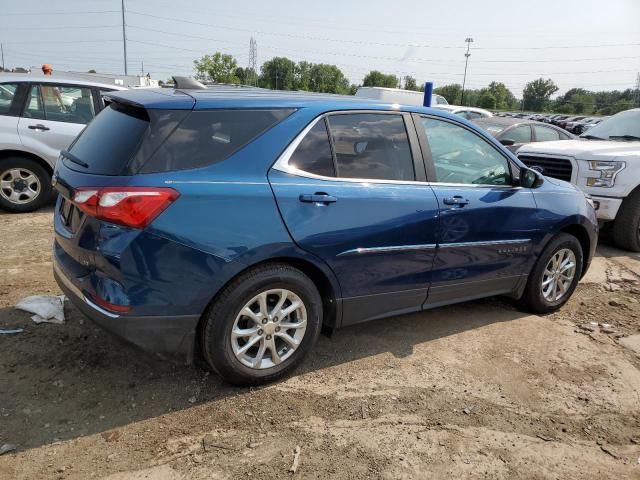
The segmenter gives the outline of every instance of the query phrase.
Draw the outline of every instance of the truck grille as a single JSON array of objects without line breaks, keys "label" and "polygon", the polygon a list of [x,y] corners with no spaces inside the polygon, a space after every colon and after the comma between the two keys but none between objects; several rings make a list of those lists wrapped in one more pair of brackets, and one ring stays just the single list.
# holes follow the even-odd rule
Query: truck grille
[{"label": "truck grille", "polygon": [[571,181],[572,171],[572,164],[568,159],[540,157],[535,156],[519,155],[518,158],[528,167],[540,172],[544,175],[566,181]]}]

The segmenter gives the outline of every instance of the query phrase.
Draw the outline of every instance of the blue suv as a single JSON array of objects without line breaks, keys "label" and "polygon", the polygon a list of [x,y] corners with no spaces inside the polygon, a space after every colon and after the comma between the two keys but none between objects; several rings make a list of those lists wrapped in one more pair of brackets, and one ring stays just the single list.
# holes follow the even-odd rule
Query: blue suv
[{"label": "blue suv", "polygon": [[570,184],[531,171],[487,133],[458,116],[426,108],[384,104],[348,97],[221,87],[202,90],[167,89],[112,92],[108,104],[58,160],[53,180],[59,194],[55,214],[54,271],[58,284],[78,308],[102,327],[151,352],[190,361],[200,359],[229,382],[245,385],[269,382],[288,374],[311,349],[323,326],[329,329],[493,295],[509,295],[533,312],[548,313],[565,304],[589,266],[597,242],[597,224],[591,200]]}]

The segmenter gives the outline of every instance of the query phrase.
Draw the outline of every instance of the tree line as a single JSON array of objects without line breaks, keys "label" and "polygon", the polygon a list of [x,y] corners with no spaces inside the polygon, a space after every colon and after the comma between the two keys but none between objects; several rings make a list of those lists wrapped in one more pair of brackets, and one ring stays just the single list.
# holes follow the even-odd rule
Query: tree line
[{"label": "tree line", "polygon": [[[434,93],[444,96],[450,104],[471,106],[494,110],[519,110],[531,112],[549,112],[590,115],[609,115],[640,105],[640,89],[632,89],[596,92],[574,87],[554,100],[550,97],[559,90],[557,86],[551,79],[540,78],[529,82],[524,86],[522,99],[517,99],[504,83],[493,81],[483,89],[464,89],[464,95],[460,84],[450,84],[436,87]],[[195,77],[204,82],[253,85],[265,88],[281,90],[300,90],[325,93],[354,94],[360,85],[351,84],[337,65],[303,61],[297,62],[285,57],[275,57],[265,62],[258,73],[252,69],[240,67],[233,56],[217,52],[194,61]],[[409,90],[424,91],[424,84],[418,84],[413,76],[400,77],[373,69],[364,77],[362,86],[375,87],[402,88]]]}]

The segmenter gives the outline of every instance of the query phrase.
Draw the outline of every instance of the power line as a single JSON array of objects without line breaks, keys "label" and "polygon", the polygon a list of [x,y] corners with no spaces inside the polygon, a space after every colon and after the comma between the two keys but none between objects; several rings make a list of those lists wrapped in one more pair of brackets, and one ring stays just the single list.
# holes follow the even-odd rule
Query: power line
[{"label": "power line", "polygon": [[3,30],[35,30],[39,31],[44,30],[57,30],[80,29],[85,29],[108,28],[118,28],[122,25],[118,24],[113,25],[81,25],[59,26],[30,26],[26,27],[22,26],[18,27],[4,27]]},{"label": "power line", "polygon": [[97,14],[120,13],[120,10],[104,10],[102,11],[86,11],[80,12],[76,11],[66,12],[29,12],[9,13],[3,12],[2,16],[31,16],[64,15],[76,15]]}]

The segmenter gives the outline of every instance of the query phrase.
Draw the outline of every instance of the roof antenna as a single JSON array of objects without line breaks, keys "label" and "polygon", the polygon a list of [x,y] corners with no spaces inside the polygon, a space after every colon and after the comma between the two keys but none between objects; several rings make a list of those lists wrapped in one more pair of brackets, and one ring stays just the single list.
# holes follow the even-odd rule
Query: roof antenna
[{"label": "roof antenna", "polygon": [[192,78],[183,76],[172,76],[175,85],[174,89],[208,89],[205,85]]}]

